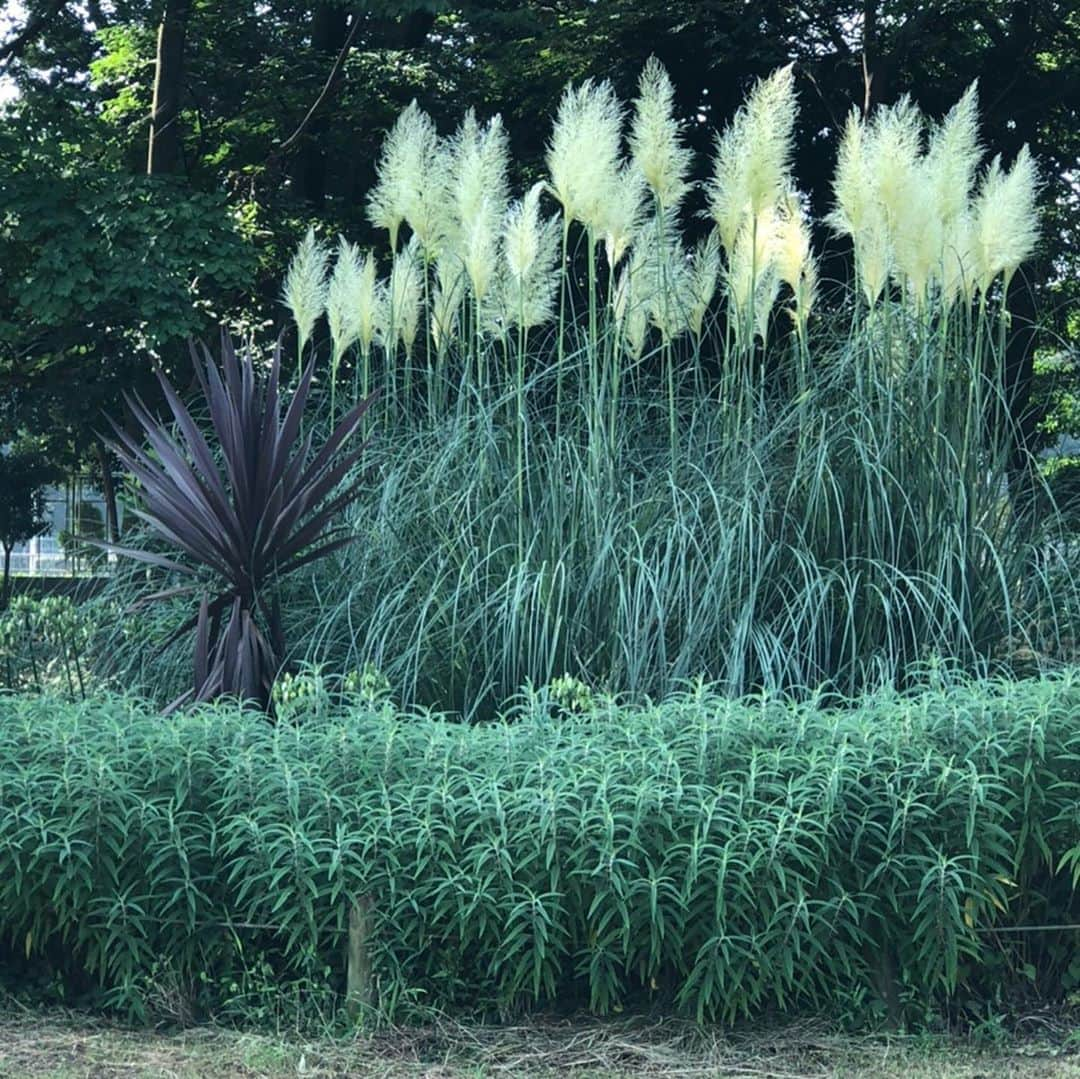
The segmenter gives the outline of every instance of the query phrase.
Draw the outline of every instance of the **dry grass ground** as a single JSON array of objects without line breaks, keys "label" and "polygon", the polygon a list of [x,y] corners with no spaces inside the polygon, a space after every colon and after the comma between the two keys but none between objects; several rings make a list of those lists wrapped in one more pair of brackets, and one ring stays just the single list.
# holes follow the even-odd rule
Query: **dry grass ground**
[{"label": "dry grass ground", "polygon": [[733,1035],[708,1034],[681,1022],[537,1022],[521,1027],[471,1027],[447,1024],[382,1033],[349,1041],[314,1041],[199,1027],[176,1033],[129,1030],[80,1014],[0,1011],[0,1079],[227,1079],[283,1079],[294,1076],[477,1079],[484,1077],[553,1077],[571,1074],[589,1079],[696,1077],[757,1077],[763,1079],[870,1076],[885,1079],[1037,1079],[1080,1077],[1079,1030],[1040,1020],[1041,1031],[1027,1040],[989,1049],[948,1041],[839,1037],[815,1025],[791,1025],[775,1030]]}]

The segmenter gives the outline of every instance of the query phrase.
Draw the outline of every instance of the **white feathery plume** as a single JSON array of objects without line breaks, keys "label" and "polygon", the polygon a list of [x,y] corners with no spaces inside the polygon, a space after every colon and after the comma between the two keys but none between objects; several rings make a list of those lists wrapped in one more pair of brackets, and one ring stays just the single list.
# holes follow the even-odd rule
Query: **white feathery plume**
[{"label": "white feathery plume", "polygon": [[867,169],[874,196],[883,209],[890,228],[895,228],[896,221],[914,198],[918,198],[922,187],[919,166],[923,125],[922,117],[908,95],[904,95],[895,105],[877,110],[874,114],[867,142]]},{"label": "white feathery plume", "polygon": [[437,250],[446,218],[447,161],[434,124],[414,100],[401,114],[385,140],[378,168],[376,185],[369,194],[367,211],[369,219],[375,226],[389,230],[392,250],[396,251],[400,225],[405,220],[417,236],[425,253],[429,254]]},{"label": "white feathery plume", "polygon": [[790,191],[782,201],[776,221],[773,252],[779,278],[795,292],[805,265],[810,257],[810,233],[804,210],[796,194]]},{"label": "white feathery plume", "polygon": [[364,260],[358,248],[343,237],[339,237],[338,253],[327,291],[326,312],[335,359],[340,359],[351,345],[360,338],[362,314],[361,294],[363,290]]},{"label": "white feathery plume", "polygon": [[856,263],[860,285],[869,307],[873,308],[883,293],[892,271],[894,256],[887,225],[882,215],[878,215],[871,225],[861,230],[856,237]]},{"label": "white feathery plume", "polygon": [[1026,143],[1021,149],[1011,169],[1007,172],[1002,169],[999,155],[994,158],[983,180],[974,204],[974,223],[972,244],[976,285],[985,296],[996,276],[1003,273],[1006,287],[1018,267],[1032,255],[1038,243],[1039,229],[1037,202],[1039,179],[1037,167]]},{"label": "white feathery plume", "polygon": [[967,212],[982,154],[978,131],[978,109],[977,82],[973,82],[939,125],[935,126],[931,132],[926,157],[928,187],[932,193],[936,209],[946,229]]},{"label": "white feathery plume", "polygon": [[978,109],[977,82],[973,82],[939,125],[933,129],[926,157],[928,183],[941,224],[942,247],[939,277],[943,302],[950,307],[961,294],[970,299],[972,294],[971,221],[970,204],[982,151],[978,133]]},{"label": "white feathery plume", "polygon": [[418,330],[422,293],[420,246],[419,238],[414,235],[409,242],[395,257],[390,277],[388,298],[390,326],[389,338],[390,348],[400,340],[405,346],[406,354],[410,355]]},{"label": "white feathery plume", "polygon": [[377,282],[377,268],[373,253],[369,250],[363,259],[357,284],[356,299],[358,330],[358,340],[363,353],[368,354],[375,339],[380,320],[380,305],[385,303],[384,287]]},{"label": "white feathery plume", "polygon": [[451,144],[449,152],[450,200],[453,212],[450,243],[464,264],[475,296],[481,302],[485,299],[497,268],[498,233],[508,200],[508,139],[500,117],[496,116],[484,127],[478,123],[474,110],[469,109]]},{"label": "white feathery plume", "polygon": [[870,172],[891,238],[893,274],[921,306],[927,301],[932,283],[941,277],[947,237],[946,223],[966,206],[971,183],[968,173],[978,156],[973,87],[932,134],[929,152],[922,154],[923,117],[906,96],[895,106],[879,111],[872,126]]},{"label": "white feathery plume", "polygon": [[625,165],[620,169],[617,181],[609,193],[603,208],[603,216],[597,231],[603,235],[605,255],[610,270],[614,270],[621,261],[643,223],[645,212],[645,179],[638,170],[631,165]]},{"label": "white feathery plume", "polygon": [[612,300],[613,314],[620,341],[625,352],[634,360],[639,360],[643,351],[648,328],[648,300],[642,273],[638,272],[633,257],[619,275]]},{"label": "white feathery plume", "polygon": [[670,342],[691,328],[692,284],[688,256],[677,234],[673,233],[670,240],[657,248],[659,258],[663,260],[663,275],[666,288],[654,292],[650,310],[650,321],[659,331],[664,342]]},{"label": "white feathery plume", "polygon": [[870,307],[875,305],[887,284],[894,262],[892,229],[887,208],[881,197],[878,174],[880,147],[877,124],[868,126],[860,119],[857,110],[851,110],[839,148],[833,183],[835,206],[826,219],[838,234],[851,236],[853,242],[857,275],[860,287]]},{"label": "white feathery plume", "polygon": [[968,303],[973,299],[975,286],[975,262],[973,252],[973,222],[971,214],[968,210],[954,220],[946,231],[941,278],[941,293],[943,302],[948,309],[962,296]]},{"label": "white feathery plume", "polygon": [[877,208],[873,203],[872,179],[869,175],[866,145],[866,131],[857,109],[852,109],[848,116],[838,149],[832,184],[835,206],[825,219],[837,234],[856,237],[872,225],[872,219],[877,215]]},{"label": "white feathery plume", "polygon": [[522,200],[511,204],[505,216],[502,247],[506,271],[503,277],[503,301],[507,325],[518,325],[529,328],[546,323],[553,315],[558,284],[559,224],[557,217],[542,219],[539,203],[544,184],[534,184]]},{"label": "white feathery plume", "polygon": [[659,330],[664,341],[669,342],[689,328],[690,288],[689,261],[679,238],[676,212],[672,209],[651,216],[641,225],[633,244],[627,285],[632,303],[626,312],[626,321],[636,342],[644,340],[644,331],[636,320],[643,318]]},{"label": "white feathery plume", "polygon": [[908,197],[897,206],[892,217],[894,238],[893,243],[896,275],[901,284],[905,285],[920,307],[927,300],[931,282],[940,277],[946,240],[945,228],[933,187],[933,179],[925,158],[918,162],[912,173],[912,183]]},{"label": "white feathery plume", "polygon": [[598,239],[602,234],[607,203],[619,181],[622,120],[622,108],[609,82],[595,83],[589,78],[578,87],[568,86],[561,100],[546,155],[551,191],[563,207],[565,229],[574,221],[579,221]]},{"label": "white feathery plume", "polygon": [[465,300],[468,278],[464,265],[456,255],[445,253],[435,262],[435,286],[432,299],[431,322],[432,340],[438,350],[443,350],[452,339],[457,329],[461,308]]},{"label": "white feathery plume", "polygon": [[367,215],[372,224],[389,231],[391,249],[396,252],[400,226],[407,216],[414,196],[414,189],[425,169],[425,164],[437,142],[437,135],[433,122],[414,99],[400,114],[384,140],[378,165],[376,183],[368,194]]},{"label": "white feathery plume", "polygon": [[793,191],[784,198],[776,226],[773,255],[779,279],[790,288],[795,299],[795,309],[793,313],[796,321],[804,324],[816,299],[817,271],[811,249],[810,228],[805,211],[797,195]]},{"label": "white feathery plume", "polygon": [[310,227],[300,243],[289,265],[283,288],[283,301],[290,310],[298,330],[300,354],[310,339],[316,322],[325,310],[327,297],[326,275],[330,256],[327,247],[315,237],[314,229]]},{"label": "white feathery plume", "polygon": [[693,154],[683,144],[679,125],[674,116],[674,87],[663,65],[653,55],[646,63],[639,80],[639,96],[635,101],[629,141],[633,161],[662,208],[677,209],[690,188],[687,179]]},{"label": "white feathery plume", "polygon": [[658,304],[662,272],[657,253],[658,246],[656,217],[644,224],[632,247],[630,257],[619,275],[611,301],[613,318],[623,350],[635,361],[641,357],[644,347],[652,314]]},{"label": "white feathery plume", "polygon": [[730,253],[726,275],[728,292],[737,333],[743,333],[748,313],[753,305],[754,331],[765,341],[768,321],[780,284],[775,258],[778,216],[772,209],[766,209],[750,220],[745,221],[736,238]]},{"label": "white feathery plume", "polygon": [[699,241],[691,255],[689,271],[687,278],[688,293],[687,297],[688,325],[695,338],[701,339],[704,317],[715,294],[722,268],[722,259],[718,232],[713,228],[705,238]]},{"label": "white feathery plume", "polygon": [[511,204],[505,215],[503,234],[503,249],[509,272],[520,281],[528,276],[540,253],[541,220],[539,200],[544,186],[542,182],[533,185],[522,199]]},{"label": "white feathery plume", "polygon": [[730,260],[739,230],[743,225],[774,205],[790,184],[792,141],[797,109],[794,91],[793,67],[788,65],[757,83],[744,103],[716,142],[713,175],[707,185],[710,212],[718,228],[721,242]]}]

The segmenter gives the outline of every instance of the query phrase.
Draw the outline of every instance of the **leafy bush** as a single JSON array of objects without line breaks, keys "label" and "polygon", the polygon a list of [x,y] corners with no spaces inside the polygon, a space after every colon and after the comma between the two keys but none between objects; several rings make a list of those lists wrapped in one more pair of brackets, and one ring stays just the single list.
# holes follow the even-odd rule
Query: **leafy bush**
[{"label": "leafy bush", "polygon": [[1041,681],[969,684],[906,696],[882,692],[845,711],[767,698],[732,703],[700,687],[644,709],[579,697],[567,708],[567,682],[521,696],[513,721],[470,727],[432,716],[398,714],[380,693],[336,701],[313,678],[287,695],[308,709],[277,725],[227,702],[164,717],[122,696],[69,704],[45,698],[0,697],[0,934],[11,952],[61,970],[70,985],[86,974],[100,981],[110,1005],[144,1015],[165,990],[184,999],[184,1013],[226,1007],[267,984],[341,1000],[348,909],[367,904],[377,1015],[402,1018],[418,1005],[503,1015],[551,1002],[602,1012],[651,1001],[699,1017],[733,1018],[766,1010],[831,1007],[920,1017],[934,1004],[1000,994],[1026,975],[1048,996],[1076,985],[1076,930],[1009,934],[1010,926],[1069,925],[1080,921],[1080,727],[1080,671]]}]

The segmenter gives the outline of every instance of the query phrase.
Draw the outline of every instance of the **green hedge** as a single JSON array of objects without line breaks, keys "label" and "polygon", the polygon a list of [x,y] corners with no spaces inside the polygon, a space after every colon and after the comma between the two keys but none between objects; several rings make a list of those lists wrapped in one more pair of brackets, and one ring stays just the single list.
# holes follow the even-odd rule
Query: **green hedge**
[{"label": "green hedge", "polygon": [[553,1001],[603,1012],[649,1002],[699,1017],[730,1019],[768,1009],[886,1004],[894,1011],[999,990],[1012,974],[1051,994],[1080,983],[1075,930],[1009,935],[1002,927],[1080,922],[1080,670],[1038,681],[945,688],[911,697],[878,695],[850,712],[772,701],[733,703],[698,691],[650,708],[600,706],[580,717],[533,700],[511,724],[471,727],[371,706],[312,701],[301,723],[271,724],[230,704],[163,718],[136,701],[113,697],[74,704],[38,697],[0,697],[0,948],[71,980],[93,975],[110,1004],[143,1014],[166,982],[208,1009],[249,988],[256,964],[265,985],[343,991],[347,907],[356,898],[370,904],[377,1015],[398,1016],[415,1004],[504,1014]]}]

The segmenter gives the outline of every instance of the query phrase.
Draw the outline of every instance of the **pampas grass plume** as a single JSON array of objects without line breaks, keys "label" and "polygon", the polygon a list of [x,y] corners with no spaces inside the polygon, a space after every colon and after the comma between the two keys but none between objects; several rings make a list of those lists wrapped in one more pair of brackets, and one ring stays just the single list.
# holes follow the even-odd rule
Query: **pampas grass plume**
[{"label": "pampas grass plume", "polygon": [[648,288],[645,281],[645,272],[637,257],[638,252],[635,247],[634,255],[619,275],[612,300],[613,316],[621,345],[626,353],[635,361],[641,358],[648,330]]},{"label": "pampas grass plume", "polygon": [[780,282],[775,258],[780,220],[776,212],[768,208],[751,220],[746,220],[736,237],[730,253],[727,270],[728,293],[735,316],[736,331],[741,333],[746,324],[747,314],[753,304],[754,331],[765,341],[769,316],[779,289]]},{"label": "pampas grass plume", "polygon": [[865,129],[857,109],[852,109],[848,116],[839,145],[832,183],[835,206],[825,219],[838,234],[854,237],[870,226],[874,208],[872,204],[872,178],[869,173],[865,143]]},{"label": "pampas grass plume", "polygon": [[722,266],[720,244],[717,232],[714,228],[708,235],[697,244],[691,256],[688,278],[688,310],[687,319],[689,327],[695,338],[700,339],[703,327],[704,317],[715,294]]},{"label": "pampas grass plume", "polygon": [[624,165],[619,171],[618,177],[608,194],[602,209],[602,215],[598,222],[598,231],[603,234],[605,254],[609,268],[613,270],[618,266],[642,226],[645,210],[645,177],[632,165]]},{"label": "pampas grass plume", "polygon": [[946,228],[966,213],[969,203],[982,153],[978,132],[978,82],[973,82],[939,125],[932,130],[926,157],[927,182],[937,212]]},{"label": "pampas grass plume", "polygon": [[788,193],[781,205],[781,211],[775,226],[773,254],[780,279],[795,291],[804,268],[810,257],[810,235],[806,216],[795,193]]},{"label": "pampas grass plume", "polygon": [[506,212],[502,245],[505,267],[503,307],[507,325],[519,325],[526,329],[545,323],[552,317],[558,283],[559,227],[557,218],[542,219],[539,201],[544,185],[539,182],[531,187],[523,199],[512,204]]},{"label": "pampas grass plume", "polygon": [[377,282],[377,267],[373,253],[369,250],[363,259],[356,285],[355,301],[357,310],[358,339],[362,352],[366,355],[370,350],[375,339],[379,324],[382,319],[381,308],[386,302],[384,286]]},{"label": "pampas grass plume", "polygon": [[568,87],[561,100],[546,156],[551,191],[564,208],[564,230],[574,221],[580,221],[596,238],[603,234],[607,203],[619,184],[622,119],[622,108],[609,82],[594,83],[590,78],[577,87]]},{"label": "pampas grass plume", "polygon": [[310,227],[290,262],[283,288],[283,301],[290,310],[298,330],[299,342],[298,348],[301,355],[310,338],[316,322],[325,310],[327,298],[327,286],[326,277],[329,259],[329,252],[325,245],[315,237],[314,228]]},{"label": "pampas grass plume", "polygon": [[543,189],[542,182],[533,185],[523,198],[509,206],[505,217],[503,247],[508,268],[514,279],[523,280],[528,276],[540,253],[541,221],[539,200]]},{"label": "pampas grass plume", "polygon": [[351,345],[359,339],[361,331],[362,310],[360,296],[363,289],[364,261],[359,250],[355,245],[340,237],[336,261],[329,283],[326,300],[326,313],[335,358],[340,358]]},{"label": "pampas grass plume", "polygon": [[386,337],[391,347],[399,340],[405,345],[406,355],[410,355],[418,332],[422,293],[420,241],[415,235],[395,257],[390,277],[388,299],[390,326]]},{"label": "pampas grass plume", "polygon": [[400,225],[406,221],[417,236],[425,252],[433,252],[437,247],[446,219],[447,160],[433,121],[414,100],[400,115],[385,140],[377,171],[377,183],[368,196],[367,214],[373,225],[389,230],[391,249],[396,252]]},{"label": "pampas grass plume", "polygon": [[431,336],[437,350],[443,351],[452,339],[456,331],[460,311],[465,299],[468,278],[464,265],[456,255],[446,253],[437,260],[435,266],[435,287],[432,299],[431,316]]},{"label": "pampas grass plume", "polygon": [[674,209],[678,207],[689,189],[687,179],[693,154],[682,143],[679,126],[674,116],[674,88],[666,70],[655,56],[647,60],[639,81],[639,95],[635,102],[629,141],[633,161],[661,207]]},{"label": "pampas grass plume", "polygon": [[852,110],[848,117],[839,147],[833,182],[835,205],[826,220],[838,234],[851,236],[853,242],[858,283],[868,304],[873,308],[887,284],[893,261],[892,242],[885,208],[878,195],[874,166],[876,148],[873,134],[869,131],[856,110]]},{"label": "pampas grass plume", "polygon": [[485,127],[479,124],[474,111],[469,109],[449,148],[449,170],[450,196],[453,209],[450,244],[464,263],[475,297],[482,302],[489,291],[497,266],[498,232],[507,203],[508,139],[500,117],[496,116]]},{"label": "pampas grass plume", "polygon": [[396,252],[400,226],[405,220],[411,198],[411,189],[421,170],[430,142],[435,134],[433,124],[414,99],[400,114],[384,141],[378,166],[376,183],[368,195],[367,215],[372,224],[389,232],[391,249]]},{"label": "pampas grass plume", "polygon": [[999,155],[994,158],[983,180],[974,206],[973,255],[977,287],[985,294],[998,274],[1004,273],[1006,287],[1018,267],[1034,253],[1038,242],[1039,230],[1037,203],[1039,180],[1037,167],[1026,143],[1021,149],[1011,169],[1007,172],[1002,169]]},{"label": "pampas grass plume", "polygon": [[942,262],[941,291],[943,302],[949,308],[962,296],[969,302],[973,299],[975,287],[975,261],[973,253],[973,222],[970,210],[966,211],[951,222],[946,231],[945,242]]},{"label": "pampas grass plume", "polygon": [[923,123],[921,114],[906,94],[894,106],[878,109],[874,114],[867,143],[867,173],[871,183],[871,189],[892,228],[913,199],[922,196],[919,166]]},{"label": "pampas grass plume", "polygon": [[718,228],[721,242],[731,258],[739,231],[744,223],[773,206],[790,185],[791,156],[796,107],[792,66],[788,65],[755,84],[748,98],[722,134],[717,138],[712,177],[707,185],[710,212]]},{"label": "pampas grass plume", "polygon": [[806,214],[797,196],[789,192],[782,204],[782,211],[778,219],[774,236],[773,257],[779,279],[790,288],[795,299],[795,319],[804,323],[816,299],[817,293],[817,271],[811,251],[810,229]]}]

